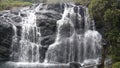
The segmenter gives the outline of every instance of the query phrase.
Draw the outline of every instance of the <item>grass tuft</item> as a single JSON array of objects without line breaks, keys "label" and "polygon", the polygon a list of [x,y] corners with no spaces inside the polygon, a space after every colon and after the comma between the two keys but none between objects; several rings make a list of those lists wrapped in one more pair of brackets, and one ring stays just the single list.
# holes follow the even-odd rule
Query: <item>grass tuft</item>
[{"label": "grass tuft", "polygon": [[13,7],[19,7],[32,5],[32,3],[28,2],[16,1],[6,1],[8,2],[4,1],[2,2],[0,2],[0,10],[8,10],[12,8]]}]

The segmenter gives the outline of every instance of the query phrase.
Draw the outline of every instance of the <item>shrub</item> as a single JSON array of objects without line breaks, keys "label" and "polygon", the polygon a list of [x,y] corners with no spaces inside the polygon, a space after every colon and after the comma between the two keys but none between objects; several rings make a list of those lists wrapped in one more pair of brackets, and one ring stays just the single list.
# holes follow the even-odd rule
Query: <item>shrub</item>
[{"label": "shrub", "polygon": [[120,68],[120,62],[115,62],[117,63],[113,64],[112,68]]}]

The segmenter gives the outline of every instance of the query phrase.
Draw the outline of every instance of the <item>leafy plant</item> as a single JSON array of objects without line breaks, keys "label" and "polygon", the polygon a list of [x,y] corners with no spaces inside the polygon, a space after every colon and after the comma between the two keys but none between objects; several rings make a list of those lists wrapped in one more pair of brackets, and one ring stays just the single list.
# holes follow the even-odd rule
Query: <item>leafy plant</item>
[{"label": "leafy plant", "polygon": [[120,62],[118,62],[112,65],[114,66],[111,68],[120,68]]}]

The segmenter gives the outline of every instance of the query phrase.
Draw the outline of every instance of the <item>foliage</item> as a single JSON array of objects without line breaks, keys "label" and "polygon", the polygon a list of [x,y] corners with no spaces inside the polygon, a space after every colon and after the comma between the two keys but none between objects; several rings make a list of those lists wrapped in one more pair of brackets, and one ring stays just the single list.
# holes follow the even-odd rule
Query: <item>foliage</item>
[{"label": "foliage", "polygon": [[30,5],[32,4],[29,2],[25,2],[17,0],[1,0],[0,3],[0,10],[9,9],[13,7],[25,6]]},{"label": "foliage", "polygon": [[120,68],[120,62],[118,62],[112,65],[114,66],[111,68]]},{"label": "foliage", "polygon": [[73,0],[74,2],[79,3],[82,5],[88,6],[91,0],[83,0],[85,1],[81,0]]},{"label": "foliage", "polygon": [[113,60],[113,62],[115,62],[120,61],[120,8],[119,8],[120,6],[118,0],[92,0],[89,6],[90,10],[91,13],[90,13],[93,18],[96,22],[96,24],[99,24],[98,27],[103,28],[104,36],[104,37],[107,41],[108,42],[109,42],[108,46],[110,46],[108,49],[109,53],[110,51],[109,55],[111,55]]}]

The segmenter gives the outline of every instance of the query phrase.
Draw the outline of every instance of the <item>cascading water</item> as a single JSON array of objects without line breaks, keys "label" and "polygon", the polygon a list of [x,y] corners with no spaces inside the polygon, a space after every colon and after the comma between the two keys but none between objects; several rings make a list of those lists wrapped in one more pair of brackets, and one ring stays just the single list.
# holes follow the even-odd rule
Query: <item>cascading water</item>
[{"label": "cascading water", "polygon": [[94,61],[94,63],[97,63],[98,62],[97,59],[100,58],[101,50],[101,41],[102,37],[101,36],[94,28],[95,28],[94,23],[95,22],[91,22],[88,11],[88,8],[81,6],[75,6],[77,5],[70,6],[66,5],[65,8],[62,18],[62,19],[57,22],[58,28],[58,32],[56,40],[54,44],[50,45],[49,49],[48,50],[46,55],[46,59],[45,62],[52,63],[65,63],[74,62],[78,62],[86,64]]},{"label": "cascading water", "polygon": [[[62,68],[60,67],[51,67],[50,65],[58,63],[59,64],[63,63],[66,64],[70,62],[76,62],[80,63],[84,65],[95,63],[95,64],[99,62],[98,59],[100,58],[101,52],[101,41],[102,37],[95,29],[95,24],[92,20],[91,22],[88,11],[88,8],[83,6],[72,4],[64,4],[64,10],[63,14],[62,11],[60,14],[62,13],[62,17],[61,19],[57,21],[57,33],[55,42],[51,45],[49,47],[46,53],[44,63],[42,64],[40,64],[40,56],[41,56],[40,52],[40,48],[42,48],[41,41],[41,28],[37,26],[36,19],[37,17],[36,12],[43,13],[51,12],[54,13],[59,13],[48,9],[49,5],[44,4],[40,4],[35,8],[26,8],[21,10],[21,12],[24,12],[27,16],[22,18],[22,22],[20,24],[22,28],[21,31],[20,41],[18,41],[17,36],[17,28],[13,25],[14,30],[15,34],[13,38],[12,50],[11,59],[12,63],[10,62],[7,67],[2,66],[4,67],[1,68]],[[61,6],[63,10],[63,4],[61,4]],[[18,44],[15,43],[19,42],[18,43]],[[64,67],[67,68],[69,67]],[[15,62],[17,63],[14,63]],[[48,66],[50,67],[47,67]]]},{"label": "cascading water", "polygon": [[22,29],[21,39],[19,43],[21,44],[18,46],[18,52],[14,52],[14,51],[13,49],[12,58],[16,60],[13,61],[22,62],[39,62],[39,56],[40,58],[39,49],[41,47],[40,40],[41,40],[40,36],[41,36],[40,32],[40,28],[38,26],[37,28],[36,21],[36,17],[35,12],[38,11],[39,8],[38,7],[40,6],[36,7],[36,9],[32,10],[28,10],[24,11],[26,10],[22,10],[22,12],[25,11],[25,12],[27,15],[27,17],[23,18],[21,23]]}]

